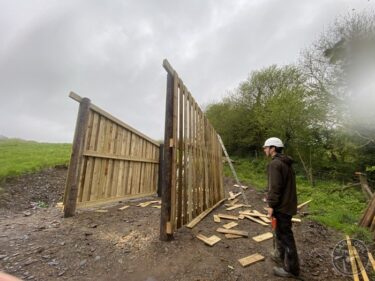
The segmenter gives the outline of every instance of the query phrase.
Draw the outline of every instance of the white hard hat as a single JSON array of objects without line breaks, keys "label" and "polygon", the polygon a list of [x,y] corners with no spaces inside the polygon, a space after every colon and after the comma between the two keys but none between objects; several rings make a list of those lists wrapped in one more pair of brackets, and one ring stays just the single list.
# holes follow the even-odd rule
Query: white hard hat
[{"label": "white hard hat", "polygon": [[268,138],[265,142],[263,147],[275,146],[276,147],[284,147],[283,143],[280,139],[275,137],[270,137],[272,138]]}]

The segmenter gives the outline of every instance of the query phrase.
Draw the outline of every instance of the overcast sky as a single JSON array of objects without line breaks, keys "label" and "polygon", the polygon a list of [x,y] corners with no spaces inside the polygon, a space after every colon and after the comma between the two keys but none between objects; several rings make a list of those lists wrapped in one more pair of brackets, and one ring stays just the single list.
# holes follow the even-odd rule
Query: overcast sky
[{"label": "overcast sky", "polygon": [[348,13],[352,10],[375,9],[375,1],[361,0],[225,0],[192,0],[186,1],[172,0],[168,1],[160,0],[138,1],[118,0],[62,1],[42,0],[0,1],[0,135],[49,142],[71,142],[78,110],[78,103],[67,97],[71,90],[82,96],[90,98],[92,102],[137,129],[155,139],[162,139],[164,131],[166,73],[162,66],[162,60],[166,57],[179,74],[200,105],[219,100],[246,78],[251,71],[274,64],[282,65],[296,62],[302,49],[308,47],[331,24],[335,17]]}]

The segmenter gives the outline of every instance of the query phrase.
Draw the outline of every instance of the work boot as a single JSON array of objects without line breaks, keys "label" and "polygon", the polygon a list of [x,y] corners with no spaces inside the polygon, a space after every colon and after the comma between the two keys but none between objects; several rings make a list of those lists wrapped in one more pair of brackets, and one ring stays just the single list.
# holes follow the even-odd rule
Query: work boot
[{"label": "work boot", "polygon": [[274,267],[273,270],[274,275],[281,277],[288,278],[294,278],[298,279],[298,276],[296,276],[291,273],[286,271],[284,268],[280,267]]}]

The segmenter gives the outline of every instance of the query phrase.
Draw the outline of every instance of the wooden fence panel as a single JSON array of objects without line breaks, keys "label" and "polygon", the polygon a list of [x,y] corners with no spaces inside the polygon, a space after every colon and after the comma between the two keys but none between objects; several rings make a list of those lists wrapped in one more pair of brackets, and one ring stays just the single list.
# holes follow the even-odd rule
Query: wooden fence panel
[{"label": "wooden fence panel", "polygon": [[[79,102],[85,100],[89,102],[88,109],[77,117],[85,116],[84,122],[77,120],[76,134],[73,144],[74,149],[69,167],[64,200],[64,211],[66,217],[74,215],[75,205],[72,212],[69,205],[76,204],[80,206],[94,205],[100,203],[155,194],[157,190],[159,162],[159,144],[153,140],[94,105],[87,99],[83,99],[74,93],[70,93],[70,97]],[[70,190],[77,185],[77,192]]]},{"label": "wooden fence panel", "polygon": [[212,207],[224,198],[224,192],[222,174],[222,149],[216,132],[183,83],[183,82],[165,59],[163,65],[168,74],[167,85],[166,124],[165,133],[163,170],[170,171],[164,173],[162,203],[162,211],[160,236],[161,240],[169,240],[175,230],[186,224],[206,210]]}]

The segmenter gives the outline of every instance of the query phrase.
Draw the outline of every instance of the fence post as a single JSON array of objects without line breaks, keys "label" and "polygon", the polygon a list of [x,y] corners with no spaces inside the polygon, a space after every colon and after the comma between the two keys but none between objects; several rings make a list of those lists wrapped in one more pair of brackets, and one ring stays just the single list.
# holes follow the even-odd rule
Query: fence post
[{"label": "fence post", "polygon": [[161,180],[162,180],[161,185],[162,204],[161,208],[160,231],[160,240],[165,241],[169,241],[173,239],[173,234],[167,233],[167,224],[170,219],[171,213],[171,184],[172,154],[172,147],[170,147],[170,141],[173,137],[173,87],[174,83],[172,74],[168,72],[167,77],[166,104],[165,126],[164,149],[164,155],[161,169],[162,173]]},{"label": "fence post", "polygon": [[163,177],[163,173],[164,151],[164,144],[160,144],[159,149],[159,161],[158,178],[158,182],[157,191],[158,197],[161,197],[162,195],[162,187]]},{"label": "fence post", "polygon": [[79,179],[80,173],[80,169],[84,147],[87,125],[88,127],[88,120],[91,101],[87,98],[83,98],[80,104],[79,109],[73,142],[71,157],[68,172],[65,191],[64,202],[64,218],[74,216],[76,207],[77,200]]}]

